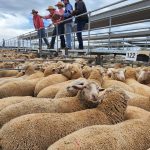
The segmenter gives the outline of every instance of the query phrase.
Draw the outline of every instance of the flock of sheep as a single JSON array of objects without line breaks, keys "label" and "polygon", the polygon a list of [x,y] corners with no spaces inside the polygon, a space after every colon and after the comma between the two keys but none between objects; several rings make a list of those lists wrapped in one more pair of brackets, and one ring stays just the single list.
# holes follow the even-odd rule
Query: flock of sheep
[{"label": "flock of sheep", "polygon": [[42,67],[37,67],[37,64],[32,64],[24,65],[24,70],[20,72],[17,71],[7,70],[0,71],[0,150],[148,150],[150,146],[150,67],[130,68],[132,67],[121,67],[120,65],[116,65],[112,68],[107,69],[100,66],[96,66],[92,67],[88,65],[86,61],[82,59],[78,59],[73,63],[65,63],[61,61],[41,64]]}]

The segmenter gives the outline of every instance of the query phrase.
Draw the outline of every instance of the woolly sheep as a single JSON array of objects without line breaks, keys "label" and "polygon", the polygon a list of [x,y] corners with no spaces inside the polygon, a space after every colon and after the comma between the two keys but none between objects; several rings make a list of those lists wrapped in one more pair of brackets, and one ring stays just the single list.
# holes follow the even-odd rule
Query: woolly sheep
[{"label": "woolly sheep", "polygon": [[7,123],[1,128],[0,133],[0,147],[4,150],[21,150],[19,149],[28,150],[30,149],[35,150],[45,150],[49,147],[48,146],[52,144],[61,138],[75,131],[85,127],[88,126],[102,124],[113,124],[118,123],[124,120],[124,115],[127,105],[127,98],[125,93],[121,90],[111,88],[113,89],[107,89],[102,95],[99,100],[102,103],[97,106],[97,108],[89,109],[71,113],[51,113],[33,114],[22,116],[14,119]]},{"label": "woolly sheep", "polygon": [[60,61],[56,63],[52,63],[45,69],[44,74],[45,77],[56,73],[59,73],[59,67],[60,67],[64,65],[64,63]]},{"label": "woolly sheep", "polygon": [[[33,79],[40,78],[44,76],[43,72],[39,71],[35,71],[35,66],[31,65],[28,65],[23,68],[26,70],[22,71],[24,75],[23,74],[22,78],[27,79]],[[19,76],[19,75],[18,74],[18,76]]]},{"label": "woolly sheep", "polygon": [[14,70],[1,70],[0,73],[0,77],[7,77],[16,76],[18,73],[18,71]]},{"label": "woolly sheep", "polygon": [[88,66],[84,66],[82,70],[83,77],[87,79],[89,78],[87,77],[89,77],[92,70],[92,68]]},{"label": "woolly sheep", "polygon": [[125,83],[131,87],[134,91],[134,93],[135,93],[145,96],[150,97],[150,87],[147,86],[139,83],[140,82],[136,81],[136,70],[137,69],[128,67],[127,69],[126,67],[125,76],[126,80]]},{"label": "woolly sheep", "polygon": [[37,96],[40,91],[45,88],[51,85],[53,85],[59,83],[64,82],[68,80],[64,75],[60,74],[51,74],[53,75],[48,75],[50,76],[45,77],[36,84],[35,89],[34,95]]},{"label": "woolly sheep", "polygon": [[49,147],[48,150],[79,150],[77,149],[84,150],[90,149],[93,150],[145,150],[149,148],[150,146],[150,113],[146,112],[148,113],[143,113],[146,117],[142,119],[138,119],[128,120],[124,122],[114,125],[101,125],[103,126],[97,125],[93,126],[84,128],[84,129],[79,130],[61,139]]},{"label": "woolly sheep", "polygon": [[78,65],[74,64],[66,64],[61,68],[60,69],[60,73],[66,77],[69,79],[67,80],[75,79],[79,79],[77,78],[83,77],[82,72],[82,70]]},{"label": "woolly sheep", "polygon": [[[100,86],[101,87],[103,81],[102,80],[102,75],[100,69],[94,68],[93,68],[91,72],[89,78],[88,76],[88,81],[90,81],[94,82]],[[56,94],[55,98],[59,98],[63,97],[74,96],[76,95],[76,92],[70,93],[72,94],[68,93],[68,92],[65,87],[61,89],[60,89],[58,93]],[[82,83],[82,80],[86,80],[83,78],[79,78],[78,80],[80,83],[80,79],[81,81]]]},{"label": "woolly sheep", "polygon": [[[66,90],[65,86],[67,86],[71,81],[72,83],[72,80],[68,80],[70,81],[67,81],[59,83],[52,85],[49,86],[43,89],[38,93],[37,97],[40,98],[54,98],[60,90],[63,92]],[[63,91],[60,89],[65,89]],[[60,96],[56,97],[59,98],[60,98]],[[68,93],[66,92],[62,94]]]},{"label": "woolly sheep", "polygon": [[34,91],[36,83],[40,80],[38,79],[33,79],[35,80],[30,80],[16,81],[7,83],[1,86],[0,87],[0,98],[15,96],[32,96],[34,95]]},{"label": "woolly sheep", "polygon": [[18,103],[23,101],[26,100],[33,98],[34,97],[28,96],[21,97],[17,96],[15,97],[9,97],[1,99],[0,100],[0,111],[6,107],[10,105]]},{"label": "woolly sheep", "polygon": [[126,91],[125,91],[128,96],[129,96],[128,105],[139,107],[148,111],[150,111],[150,98],[145,96],[134,93],[133,93]]},{"label": "woolly sheep", "polygon": [[138,119],[142,119],[145,117],[145,113],[146,115],[148,111],[145,110],[138,107],[130,106],[128,106],[125,113],[125,120]]},{"label": "woolly sheep", "polygon": [[96,107],[98,104],[99,103],[98,98],[99,91],[104,89],[100,89],[95,83],[84,81],[82,84],[78,82],[71,87],[79,91],[76,97],[72,97],[57,99],[43,99],[45,98],[35,99],[37,98],[27,100],[7,107],[1,111],[0,112],[0,126],[12,119],[26,114],[37,113],[49,113],[53,112],[64,113],[72,112]]},{"label": "woolly sheep", "polygon": [[150,82],[150,68],[146,67],[143,68],[142,67],[136,75],[137,75],[137,81],[144,84],[149,84]]},{"label": "woolly sheep", "polygon": [[111,79],[105,79],[107,78],[103,79],[102,87],[104,88],[108,88],[112,86],[116,85],[121,88],[122,88],[127,91],[132,92],[133,92],[133,89],[128,85],[120,81],[113,80]]}]

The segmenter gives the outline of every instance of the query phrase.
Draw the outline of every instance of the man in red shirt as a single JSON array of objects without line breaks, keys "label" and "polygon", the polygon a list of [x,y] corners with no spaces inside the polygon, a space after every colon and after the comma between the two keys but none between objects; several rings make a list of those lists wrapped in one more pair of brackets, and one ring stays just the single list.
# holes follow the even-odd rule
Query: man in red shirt
[{"label": "man in red shirt", "polygon": [[43,24],[43,19],[38,15],[38,11],[34,10],[32,10],[33,18],[33,22],[35,29],[36,30],[37,30],[39,41],[39,50],[42,50],[42,38],[43,38],[45,43],[47,46],[48,49],[50,46],[48,41],[46,37],[44,23]]}]

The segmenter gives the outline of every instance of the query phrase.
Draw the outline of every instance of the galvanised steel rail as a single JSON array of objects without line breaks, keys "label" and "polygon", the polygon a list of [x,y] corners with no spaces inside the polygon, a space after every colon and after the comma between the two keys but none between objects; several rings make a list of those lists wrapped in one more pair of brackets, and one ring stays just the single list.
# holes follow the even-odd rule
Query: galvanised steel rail
[{"label": "galvanised steel rail", "polygon": [[[87,35],[85,36],[88,36],[84,38],[85,42],[87,41],[88,43],[88,51],[86,50],[87,53],[92,52],[94,51],[90,49],[90,44],[92,40],[108,39],[108,50],[112,49],[111,48],[111,39],[114,38],[120,38],[124,41],[126,41],[125,38],[130,38],[132,33],[132,37],[136,37],[143,36],[147,37],[150,36],[149,32],[144,32],[144,30],[142,36],[141,34],[140,36],[141,32],[134,32],[130,33],[130,36],[127,35],[129,34],[124,31],[125,32],[117,35],[115,35],[115,32],[123,32],[123,31],[116,31],[112,33],[112,29],[115,27],[120,26],[131,25],[131,24],[150,21],[150,17],[148,13],[149,11],[150,13],[150,1],[148,0],[140,1],[136,3],[126,5],[122,7],[117,8],[107,11],[93,15],[91,14],[96,12],[108,7],[123,3],[124,2],[128,2],[128,0],[123,0],[100,8],[89,12],[86,14],[89,14],[89,19],[90,21],[85,31]],[[36,32],[29,32],[29,33],[22,35],[21,35],[16,38],[15,39],[15,43],[14,41],[12,42],[13,39],[9,40],[8,45],[13,45],[13,42],[18,45],[18,49],[21,47],[33,49],[37,49],[35,48],[34,48],[32,43],[34,40],[36,45],[37,41],[35,41],[36,36]],[[100,29],[106,29],[109,31],[105,33],[108,35],[101,35],[94,37],[92,36],[91,32],[98,30],[102,30]],[[47,33],[48,38],[51,35],[52,27]],[[56,49],[58,52],[58,43],[60,42],[58,39],[58,35],[57,37],[57,49]],[[75,49],[76,39],[74,36],[74,47]],[[78,32],[73,31],[73,35]],[[81,16],[85,14],[80,15]],[[136,16],[138,17],[133,17]]]}]

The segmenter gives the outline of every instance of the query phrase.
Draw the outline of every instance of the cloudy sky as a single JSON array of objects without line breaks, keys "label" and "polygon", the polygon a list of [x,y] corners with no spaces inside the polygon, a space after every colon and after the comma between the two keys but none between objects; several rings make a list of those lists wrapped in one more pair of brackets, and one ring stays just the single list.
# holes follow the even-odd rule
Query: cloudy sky
[{"label": "cloudy sky", "polygon": [[[1,4],[0,5],[0,40],[5,39],[7,39],[33,30],[33,28],[31,10],[34,9],[38,10],[41,15],[45,15],[49,12],[46,11],[46,8],[50,5],[55,5],[57,2],[57,0],[0,0]],[[92,10],[109,4],[115,2],[120,1],[118,0],[84,0],[87,6],[88,10]],[[74,5],[75,0],[70,0],[72,5]],[[138,0],[130,0],[127,2],[136,1],[140,1]],[[48,25],[49,21],[45,21],[45,24]]]}]

